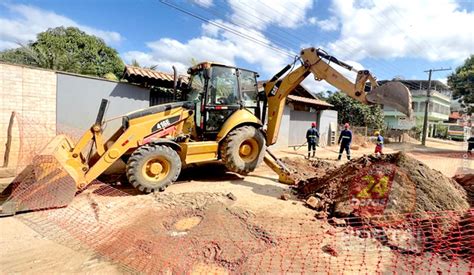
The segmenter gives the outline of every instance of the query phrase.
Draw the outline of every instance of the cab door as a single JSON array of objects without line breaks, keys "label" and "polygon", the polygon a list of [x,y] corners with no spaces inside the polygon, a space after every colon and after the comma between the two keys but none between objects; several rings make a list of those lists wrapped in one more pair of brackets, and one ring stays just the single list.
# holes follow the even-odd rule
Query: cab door
[{"label": "cab door", "polygon": [[215,139],[223,124],[232,113],[241,108],[241,99],[238,80],[238,70],[234,68],[222,66],[212,66],[209,80],[208,81],[207,92],[202,112],[204,136],[205,140],[213,140]]}]

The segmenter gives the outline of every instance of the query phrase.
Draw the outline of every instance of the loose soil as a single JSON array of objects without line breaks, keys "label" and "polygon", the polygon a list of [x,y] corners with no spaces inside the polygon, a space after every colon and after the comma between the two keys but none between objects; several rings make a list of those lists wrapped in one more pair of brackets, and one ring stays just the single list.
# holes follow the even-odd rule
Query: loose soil
[{"label": "loose soil", "polygon": [[467,193],[469,204],[470,202],[471,207],[474,207],[474,170],[472,170],[465,173],[457,174],[452,178],[465,189]]},{"label": "loose soil", "polygon": [[339,217],[356,216],[368,218],[381,215],[387,216],[412,213],[414,217],[423,218],[425,212],[439,212],[451,210],[456,211],[465,211],[469,209],[466,191],[456,182],[404,153],[387,154],[379,158],[373,156],[365,156],[349,162],[338,168],[329,171],[323,176],[318,176],[301,181],[298,190],[301,196],[306,198],[312,195],[322,201],[322,210]]},{"label": "loose soil", "polygon": [[290,158],[286,157],[282,158],[282,162],[292,171],[293,177],[299,181],[304,180],[309,178],[320,177],[324,176],[328,171],[337,167],[337,164],[333,161],[334,162],[318,159],[310,159],[310,160],[299,158]]}]

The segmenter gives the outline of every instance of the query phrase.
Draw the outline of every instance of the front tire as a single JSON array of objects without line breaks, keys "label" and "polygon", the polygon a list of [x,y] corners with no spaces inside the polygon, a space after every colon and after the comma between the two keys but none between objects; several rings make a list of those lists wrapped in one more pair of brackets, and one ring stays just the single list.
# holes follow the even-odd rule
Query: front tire
[{"label": "front tire", "polygon": [[221,146],[221,157],[228,170],[244,175],[255,170],[256,167],[262,162],[265,152],[265,139],[261,131],[251,126],[243,126],[231,131],[227,136]]},{"label": "front tire", "polygon": [[177,152],[168,146],[162,145],[152,145],[148,144],[137,148],[128,160],[126,172],[129,182],[137,189],[146,193],[157,191],[164,191],[166,187],[173,183],[179,176],[181,169],[181,160]]}]

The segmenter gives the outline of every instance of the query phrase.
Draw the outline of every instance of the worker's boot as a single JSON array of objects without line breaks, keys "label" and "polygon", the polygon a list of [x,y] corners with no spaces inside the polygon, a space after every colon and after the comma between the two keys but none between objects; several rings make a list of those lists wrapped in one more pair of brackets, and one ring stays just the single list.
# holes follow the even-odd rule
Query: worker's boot
[{"label": "worker's boot", "polygon": [[349,160],[351,160],[351,156],[348,155],[347,158]]},{"label": "worker's boot", "polygon": [[308,159],[310,159],[310,152],[308,152],[307,160]]},{"label": "worker's boot", "polygon": [[337,160],[340,161],[341,159],[341,155],[339,155]]},{"label": "worker's boot", "polygon": [[313,151],[312,157],[315,158],[315,151]]}]

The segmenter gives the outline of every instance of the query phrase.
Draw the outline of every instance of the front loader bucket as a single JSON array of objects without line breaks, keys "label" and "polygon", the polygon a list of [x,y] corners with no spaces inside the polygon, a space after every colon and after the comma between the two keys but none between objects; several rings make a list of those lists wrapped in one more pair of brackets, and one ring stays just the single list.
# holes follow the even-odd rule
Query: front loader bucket
[{"label": "front loader bucket", "polygon": [[72,170],[69,164],[70,160],[70,154],[73,144],[70,139],[63,135],[59,135],[54,138],[38,155],[33,158],[31,162],[14,180],[11,185],[11,194],[2,206],[1,215],[12,215],[18,212],[34,210],[54,208],[66,206],[71,202],[74,197],[77,190],[76,183],[80,181],[83,176]]},{"label": "front loader bucket", "polygon": [[389,82],[381,86],[377,87],[368,93],[366,99],[372,103],[385,105],[394,108],[404,114],[408,117],[411,117],[412,109],[412,101],[411,94],[408,88],[400,82],[394,81],[393,82]]}]

